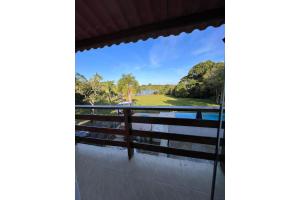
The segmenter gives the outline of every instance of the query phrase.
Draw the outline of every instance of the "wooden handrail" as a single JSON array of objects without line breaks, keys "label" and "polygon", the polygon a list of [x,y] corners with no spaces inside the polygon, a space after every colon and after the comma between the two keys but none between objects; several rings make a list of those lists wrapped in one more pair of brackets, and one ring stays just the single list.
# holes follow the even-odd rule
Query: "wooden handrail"
[{"label": "wooden handrail", "polygon": [[157,110],[176,111],[193,111],[198,112],[196,111],[209,112],[219,112],[219,106],[175,106],[131,106],[111,105],[93,105],[95,106],[89,105],[75,105],[75,108],[78,109],[122,109],[141,110]]},{"label": "wooden handrail", "polygon": [[[209,107],[177,106],[107,106],[99,105],[95,106],[77,105],[76,109],[116,109],[123,110],[123,115],[120,116],[104,115],[79,114],[75,115],[75,119],[83,120],[107,121],[124,123],[124,128],[105,128],[90,126],[76,125],[74,130],[81,131],[87,131],[99,133],[109,134],[124,135],[124,141],[107,140],[89,137],[76,136],[76,143],[83,143],[95,145],[107,145],[125,147],[127,148],[129,160],[133,156],[134,148],[142,149],[157,152],[189,157],[205,159],[210,160],[214,160],[216,155],[211,153],[180,149],[147,144],[133,142],[133,136],[156,138],[186,142],[197,143],[209,145],[216,145],[216,138],[210,137],[190,135],[171,133],[152,131],[132,130],[132,123],[160,124],[169,125],[186,126],[201,127],[218,128],[220,121],[179,118],[157,117],[132,116],[131,111],[134,110],[164,110],[189,111],[219,112],[218,108],[214,107]],[[222,128],[226,127],[224,120],[222,123]],[[225,141],[221,140],[221,144]]]},{"label": "wooden handrail", "polygon": [[[183,118],[178,118],[158,117],[153,117],[133,116],[129,116],[131,120],[132,123],[141,123],[158,124],[173,125],[184,126],[205,127],[214,128],[218,128],[219,124],[219,122],[218,121],[210,120],[187,119]],[[124,117],[122,116],[99,115],[75,115],[75,119],[88,120],[107,121],[124,122]],[[225,125],[224,121],[223,123],[223,127]],[[124,109],[127,110],[129,109]]]},{"label": "wooden handrail", "polygon": [[192,119],[176,118],[158,117],[146,117],[136,116],[132,116],[132,122],[139,123],[159,124],[172,125],[185,126],[204,127],[214,128],[218,128],[219,124],[218,121],[210,120],[202,120]]}]

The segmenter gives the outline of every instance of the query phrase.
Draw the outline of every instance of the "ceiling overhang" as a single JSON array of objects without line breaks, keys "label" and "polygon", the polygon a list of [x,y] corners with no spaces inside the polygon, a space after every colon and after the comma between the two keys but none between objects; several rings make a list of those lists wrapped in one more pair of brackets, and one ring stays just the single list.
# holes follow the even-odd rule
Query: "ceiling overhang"
[{"label": "ceiling overhang", "polygon": [[156,38],[160,36],[176,35],[182,32],[190,32],[196,29],[202,30],[210,26],[216,27],[225,23],[225,9],[223,0],[212,0],[208,1],[198,0],[114,0],[76,0],[76,18],[75,27],[76,51],[82,51],[122,43],[135,42],[139,40],[145,40],[149,38]]}]

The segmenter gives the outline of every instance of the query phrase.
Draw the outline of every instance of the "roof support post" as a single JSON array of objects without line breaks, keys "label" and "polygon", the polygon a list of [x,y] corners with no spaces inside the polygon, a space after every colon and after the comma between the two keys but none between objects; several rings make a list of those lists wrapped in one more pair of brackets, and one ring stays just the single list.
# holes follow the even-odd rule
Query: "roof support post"
[{"label": "roof support post", "polygon": [[[219,157],[219,150],[221,142],[220,133],[220,131],[223,127],[224,131],[222,132],[225,132],[225,128],[222,125],[222,120],[224,104],[225,96],[225,82],[224,80],[223,89],[223,94],[221,94],[221,101],[219,113],[218,119],[219,121],[219,126],[217,130],[217,140],[215,148],[215,156],[213,172],[212,183],[211,189],[211,193],[210,200],[214,200],[215,189],[216,177],[217,172],[217,168]],[[225,38],[223,38],[223,42],[225,43]],[[224,155],[224,161],[225,159],[225,153]],[[224,144],[225,146],[225,142],[224,140]]]}]

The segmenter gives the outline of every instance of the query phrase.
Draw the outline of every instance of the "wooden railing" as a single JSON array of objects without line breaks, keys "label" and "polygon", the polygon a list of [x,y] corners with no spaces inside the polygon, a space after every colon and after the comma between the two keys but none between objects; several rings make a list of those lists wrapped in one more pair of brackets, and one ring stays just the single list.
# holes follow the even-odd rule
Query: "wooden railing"
[{"label": "wooden railing", "polygon": [[182,106],[102,106],[104,105],[98,106],[76,105],[75,109],[87,109],[94,110],[98,109],[113,110],[122,110],[123,114],[118,116],[87,114],[76,114],[74,119],[81,120],[106,121],[124,123],[124,128],[105,128],[92,126],[76,125],[74,130],[81,131],[86,131],[98,133],[120,135],[124,136],[124,141],[118,141],[112,140],[93,138],[95,137],[76,136],[76,143],[83,143],[95,145],[108,145],[113,146],[126,147],[128,151],[128,157],[130,160],[134,152],[134,148],[156,152],[202,159],[214,160],[216,156],[214,153],[203,152],[191,150],[187,150],[142,143],[133,142],[133,136],[136,136],[171,140],[211,145],[217,145],[217,137],[212,137],[200,136],[152,131],[132,130],[132,123],[162,124],[167,125],[189,126],[198,127],[219,128],[221,122],[224,129],[225,122],[223,121],[192,119],[157,117],[133,116],[132,112],[136,110],[157,111],[180,111],[203,112],[220,112],[219,107]]}]

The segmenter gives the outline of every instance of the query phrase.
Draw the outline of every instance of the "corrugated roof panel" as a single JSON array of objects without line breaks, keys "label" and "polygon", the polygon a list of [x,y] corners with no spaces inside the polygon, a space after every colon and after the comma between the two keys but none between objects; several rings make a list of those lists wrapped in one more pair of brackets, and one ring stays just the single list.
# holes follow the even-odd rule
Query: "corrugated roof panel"
[{"label": "corrugated roof panel", "polygon": [[75,15],[76,25],[75,35],[76,41],[76,51],[87,50],[91,48],[99,48],[107,45],[118,44],[122,42],[134,42],[141,39],[154,38],[161,36],[176,35],[182,32],[190,32],[195,29],[204,29],[209,26],[218,26],[224,23],[224,18],[225,12],[224,7],[225,3],[224,0],[139,0],[76,0],[76,17]]}]

